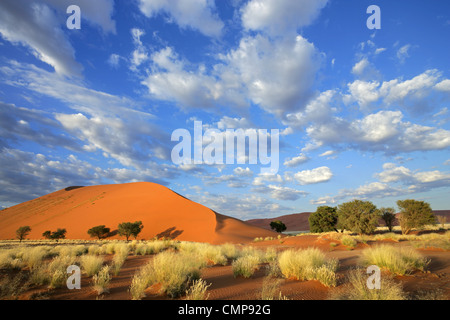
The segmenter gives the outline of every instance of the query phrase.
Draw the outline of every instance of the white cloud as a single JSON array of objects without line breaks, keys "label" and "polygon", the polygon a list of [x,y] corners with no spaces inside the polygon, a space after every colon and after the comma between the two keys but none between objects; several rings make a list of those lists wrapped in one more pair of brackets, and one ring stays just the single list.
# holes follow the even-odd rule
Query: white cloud
[{"label": "white cloud", "polygon": [[374,175],[379,181],[368,183],[355,189],[342,189],[338,191],[337,195],[333,196],[323,196],[311,201],[312,204],[335,204],[346,199],[355,199],[370,200],[376,198],[395,197],[422,192],[426,192],[436,188],[447,187],[450,182],[450,173],[442,172],[437,170],[431,171],[418,171],[414,172],[410,169],[403,166],[398,166],[393,163],[385,163],[383,166],[383,171]]},{"label": "white cloud", "polygon": [[75,60],[75,51],[63,31],[57,17],[52,9],[41,2],[35,2],[31,4],[25,0],[5,0],[0,2],[0,32],[3,38],[14,44],[21,44],[29,48],[36,58],[52,66],[58,74],[62,74],[68,76],[81,76],[82,70],[82,66]]},{"label": "white cloud", "polygon": [[318,123],[323,123],[331,121],[333,112],[337,110],[332,107],[332,104],[336,96],[336,92],[333,90],[329,90],[319,94],[314,98],[309,101],[304,110],[294,113],[288,113],[283,120],[283,124],[288,125],[294,128],[299,129],[303,129],[307,124],[311,122]]},{"label": "white cloud", "polygon": [[302,197],[304,197],[309,194],[307,192],[294,189],[287,187],[280,186],[274,185],[270,185],[266,186],[258,186],[253,188],[252,191],[260,193],[264,193],[269,194],[271,198],[278,200],[286,200],[293,201],[297,200]]},{"label": "white cloud", "polygon": [[398,49],[396,54],[398,59],[399,59],[400,63],[402,63],[402,65],[409,56],[409,51],[411,47],[411,45],[409,44],[407,44]]},{"label": "white cloud", "polygon": [[287,158],[284,163],[284,166],[291,167],[295,167],[310,160],[310,158],[304,154],[301,154],[297,156],[292,158]]},{"label": "white cloud", "polygon": [[253,172],[248,167],[244,169],[245,168],[239,167],[238,167],[233,170],[234,174],[235,174],[241,177],[251,177],[253,176]]},{"label": "white cloud", "polygon": [[138,67],[146,61],[149,60],[149,56],[147,50],[143,44],[141,40],[141,37],[145,35],[145,31],[141,29],[135,28],[134,28],[130,30],[132,35],[134,46],[135,44],[135,48],[131,55],[130,60],[131,64],[130,68],[132,71],[136,71]]},{"label": "white cloud", "polygon": [[[72,0],[43,0],[30,2],[26,0],[2,0],[0,3],[0,33],[3,38],[14,44],[21,44],[29,48],[36,58],[52,66],[58,74],[69,76],[81,76],[83,68],[76,60],[75,55],[75,51],[70,42],[62,27],[65,26],[66,10],[69,5],[74,4]],[[79,0],[76,4],[82,7],[82,19],[93,25],[98,26],[105,32],[115,33],[115,23],[111,17],[113,12],[114,2],[111,0],[99,0],[95,1],[85,0]]]},{"label": "white cloud", "polygon": [[310,170],[306,170],[295,173],[294,177],[299,183],[303,185],[320,183],[329,181],[333,176],[333,174],[329,168],[325,166],[321,167],[320,167]]},{"label": "white cloud", "polygon": [[295,1],[289,0],[251,0],[241,9],[242,17],[242,23],[244,27],[249,30],[261,31],[265,31],[274,36],[296,33],[297,29],[311,24],[318,16],[321,10],[327,4],[327,0],[299,0]]},{"label": "white cloud", "polygon": [[440,82],[435,85],[435,89],[439,90],[440,91],[450,92],[450,79],[446,79]]},{"label": "white cloud", "polygon": [[313,141],[315,145],[325,145],[337,147],[348,146],[361,150],[379,151],[389,154],[395,154],[403,152],[407,152],[445,149],[450,146],[450,131],[431,127],[414,124],[403,120],[403,114],[399,111],[380,111],[376,113],[368,115],[362,119],[350,121],[335,117],[332,122],[324,124],[314,124],[307,128],[307,133]]},{"label": "white cloud", "polygon": [[259,105],[265,110],[280,117],[286,112],[302,109],[311,96],[316,73],[319,68],[321,61],[320,56],[314,45],[301,36],[292,37],[274,41],[260,35],[253,37],[246,37],[241,40],[239,47],[222,58],[225,64],[222,74],[222,79],[239,80],[245,89],[245,93],[254,103]]},{"label": "white cloud", "polygon": [[169,15],[176,24],[181,28],[190,28],[198,31],[207,36],[218,37],[221,35],[224,25],[217,14],[215,4],[213,0],[173,0],[169,1],[155,0],[139,0],[139,8],[144,15],[151,18],[163,12]]},{"label": "white cloud", "polygon": [[335,150],[329,150],[327,151],[326,151],[319,155],[321,157],[328,157],[333,155],[337,153],[336,152]]}]

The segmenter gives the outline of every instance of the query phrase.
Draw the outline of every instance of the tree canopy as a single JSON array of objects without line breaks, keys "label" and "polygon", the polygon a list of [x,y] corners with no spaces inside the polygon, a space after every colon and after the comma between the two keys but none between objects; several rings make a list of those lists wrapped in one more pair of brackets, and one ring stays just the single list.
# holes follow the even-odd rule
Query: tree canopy
[{"label": "tree canopy", "polygon": [[319,206],[313,214],[312,212],[308,219],[310,227],[310,232],[315,233],[327,232],[332,231],[336,231],[336,225],[338,220],[337,209],[336,207],[323,206]]}]

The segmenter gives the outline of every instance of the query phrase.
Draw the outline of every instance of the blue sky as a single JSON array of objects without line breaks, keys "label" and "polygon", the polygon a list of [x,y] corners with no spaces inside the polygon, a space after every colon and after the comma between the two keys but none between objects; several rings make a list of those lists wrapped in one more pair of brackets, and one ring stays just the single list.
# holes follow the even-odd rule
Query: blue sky
[{"label": "blue sky", "polygon": [[[0,9],[0,206],[7,207],[69,186],[150,181],[160,183],[223,214],[246,219],[315,210],[318,205],[335,205],[355,199],[369,200],[380,206],[394,206],[398,199],[413,198],[429,202],[433,209],[449,209],[450,173],[450,43],[450,4],[446,1],[276,0],[175,0],[171,1],[151,0],[117,1],[109,0],[1,0]],[[280,129],[279,169],[276,174],[261,174],[261,164],[197,165],[175,165],[171,159],[171,150],[178,143],[170,140],[172,132],[180,127],[193,133],[194,121],[202,121],[204,129]],[[381,30],[369,30],[366,25],[368,5],[377,4],[381,11]],[[81,30],[68,29],[66,8],[74,3],[81,8]]]}]

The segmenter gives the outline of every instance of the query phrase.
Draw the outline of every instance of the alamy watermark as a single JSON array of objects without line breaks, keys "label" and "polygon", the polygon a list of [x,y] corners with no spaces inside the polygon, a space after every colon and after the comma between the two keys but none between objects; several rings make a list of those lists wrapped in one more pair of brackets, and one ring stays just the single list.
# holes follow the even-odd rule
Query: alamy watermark
[{"label": "alamy watermark", "polygon": [[194,121],[194,130],[193,135],[186,129],[177,129],[172,132],[171,140],[179,142],[172,150],[171,155],[172,162],[177,165],[190,164],[206,164],[210,165],[235,164],[246,164],[261,165],[261,174],[277,174],[279,167],[279,129],[271,129],[270,132],[266,129],[226,129],[224,132],[217,129],[207,129],[203,134],[203,126],[201,121]]}]

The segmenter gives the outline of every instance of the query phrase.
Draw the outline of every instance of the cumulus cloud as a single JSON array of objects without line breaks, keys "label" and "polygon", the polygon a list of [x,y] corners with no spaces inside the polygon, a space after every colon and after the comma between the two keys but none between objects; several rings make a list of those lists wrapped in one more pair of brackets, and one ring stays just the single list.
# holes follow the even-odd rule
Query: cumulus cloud
[{"label": "cumulus cloud", "polygon": [[345,200],[354,199],[370,200],[376,198],[395,197],[433,190],[433,189],[448,186],[450,182],[450,173],[435,170],[431,171],[413,171],[403,166],[398,166],[393,163],[385,163],[383,166],[383,171],[374,175],[380,181],[371,182],[354,189],[340,189],[337,194],[333,196],[324,196],[311,200],[310,203],[318,205],[331,204],[335,204]]},{"label": "cumulus cloud", "polygon": [[220,37],[224,25],[216,12],[215,4],[213,0],[174,0],[170,1],[152,0],[139,0],[139,8],[144,15],[151,18],[161,13],[167,14],[179,27],[184,29],[189,28],[198,31],[207,36],[214,37]]},{"label": "cumulus cloud", "polygon": [[[302,109],[311,96],[316,73],[320,66],[321,60],[320,55],[315,46],[300,35],[294,37],[273,41],[261,35],[244,37],[240,42],[239,47],[223,57],[225,64],[224,74],[232,79],[239,79],[243,85],[249,98],[268,112],[281,117],[286,112]],[[230,73],[234,75],[231,78]]]},{"label": "cumulus cloud", "polygon": [[298,28],[312,24],[319,15],[320,11],[326,6],[328,0],[299,0],[295,1],[287,0],[250,0],[241,10],[243,27],[249,30],[260,31],[264,31],[273,36],[277,36],[296,33]]},{"label": "cumulus cloud", "polygon": [[320,183],[329,181],[333,176],[332,172],[328,167],[324,166],[323,167],[319,167],[311,170],[304,170],[296,173],[295,172],[294,177],[296,181],[303,185]]},{"label": "cumulus cloud", "polygon": [[295,167],[310,160],[310,158],[304,154],[301,153],[301,154],[295,157],[285,159],[284,166],[289,167]]},{"label": "cumulus cloud", "polygon": [[364,118],[351,121],[336,117],[330,124],[315,124],[308,127],[307,132],[316,144],[321,145],[326,145],[338,147],[347,146],[361,150],[376,151],[380,151],[389,154],[397,154],[403,152],[407,152],[444,149],[450,146],[450,131],[411,123],[407,121],[403,121],[403,114],[399,111],[380,111],[376,113],[368,115]]}]

